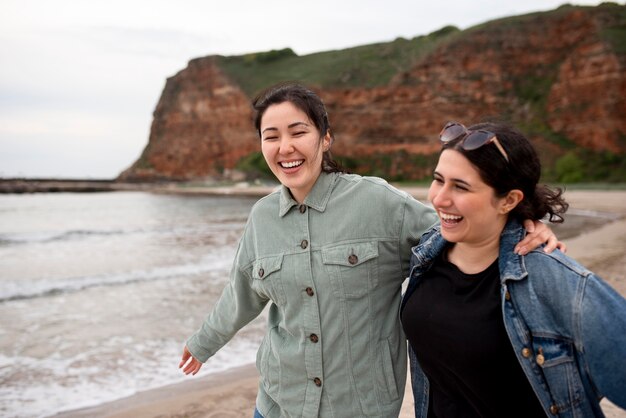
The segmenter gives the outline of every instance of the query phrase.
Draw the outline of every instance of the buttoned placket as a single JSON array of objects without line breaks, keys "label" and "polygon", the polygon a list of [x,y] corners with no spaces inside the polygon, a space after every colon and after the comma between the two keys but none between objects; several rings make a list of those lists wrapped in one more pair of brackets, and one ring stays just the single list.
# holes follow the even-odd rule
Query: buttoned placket
[{"label": "buttoned placket", "polygon": [[[515,349],[514,339],[518,340],[521,347],[519,353],[523,360],[521,364],[523,368],[528,368],[533,369],[537,366],[542,367],[545,360],[542,349],[540,349],[538,354],[534,353],[529,338],[524,338],[520,335],[511,335],[510,330],[506,328],[510,320],[514,329],[521,330],[525,328],[518,317],[513,304],[511,294],[507,286],[503,286],[504,293],[503,294],[504,298],[503,302],[504,306],[504,320],[505,328]],[[559,411],[558,406],[554,404],[552,399],[548,397],[539,396],[539,399],[543,406],[549,404],[549,410],[552,415],[557,415]],[[531,386],[535,387],[537,384],[546,385],[538,377],[539,381],[535,379],[530,379]],[[531,376],[541,376],[534,369]],[[540,395],[543,392],[535,390],[536,394]],[[517,326],[513,326],[512,322],[518,322]]]},{"label": "buttoned placket", "polygon": [[302,288],[302,303],[304,315],[303,331],[305,351],[305,364],[308,384],[306,388],[303,410],[304,416],[317,416],[319,412],[323,383],[322,352],[321,321],[319,308],[313,275],[311,253],[313,245],[310,240],[310,217],[316,215],[305,204],[301,204],[289,214],[296,217],[297,231],[294,235],[294,244],[301,256],[298,270],[301,274],[300,281]]}]

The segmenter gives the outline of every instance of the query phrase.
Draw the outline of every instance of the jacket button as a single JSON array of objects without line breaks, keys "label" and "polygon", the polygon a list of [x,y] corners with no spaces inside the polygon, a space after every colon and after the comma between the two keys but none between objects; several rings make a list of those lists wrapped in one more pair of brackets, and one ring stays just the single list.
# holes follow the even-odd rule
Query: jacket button
[{"label": "jacket button", "polygon": [[538,354],[536,357],[536,362],[539,366],[543,366],[545,359],[543,355],[542,354]]},{"label": "jacket button", "polygon": [[552,405],[551,404],[550,409],[551,414],[556,415],[559,413],[559,409],[557,405]]},{"label": "jacket button", "polygon": [[505,299],[508,301],[512,300],[511,299],[511,297],[509,292],[508,289],[505,293]]},{"label": "jacket button", "polygon": [[348,257],[348,262],[352,265],[356,264],[358,261],[358,257],[354,254],[353,254]]},{"label": "jacket button", "polygon": [[522,355],[524,358],[528,358],[531,357],[532,353],[532,351],[528,348],[526,347],[522,349]]},{"label": "jacket button", "polygon": [[260,268],[258,272],[260,278],[262,278],[264,275],[264,269],[262,268]]},{"label": "jacket button", "polygon": [[313,333],[313,334],[310,335],[310,339],[313,343],[317,343],[319,340],[317,335]]},{"label": "jacket button", "polygon": [[322,384],[322,383],[321,379],[320,379],[316,377],[316,378],[313,379],[314,382],[316,386],[320,387]]},{"label": "jacket button", "polygon": [[314,294],[314,292],[312,288],[311,287],[307,287],[305,290],[307,294],[307,295],[312,297]]},{"label": "jacket button", "polygon": [[306,240],[302,240],[301,244],[300,245],[302,249],[306,249],[308,245],[308,241]]},{"label": "jacket button", "polygon": [[299,212],[302,214],[306,212],[306,206],[303,204],[299,206]]}]

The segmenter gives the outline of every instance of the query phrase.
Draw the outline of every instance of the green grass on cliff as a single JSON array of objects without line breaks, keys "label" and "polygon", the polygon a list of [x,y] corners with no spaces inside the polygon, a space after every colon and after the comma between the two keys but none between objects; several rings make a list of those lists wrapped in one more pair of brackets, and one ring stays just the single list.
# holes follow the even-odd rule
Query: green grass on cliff
[{"label": "green grass on cliff", "polygon": [[373,44],[344,49],[299,56],[289,49],[236,56],[220,57],[220,67],[251,97],[267,86],[286,80],[296,80],[312,86],[327,88],[337,87],[346,88],[353,87],[368,88],[386,85],[397,74],[407,70],[420,58],[428,54],[441,42],[460,30],[450,25],[430,34],[409,39],[399,38],[391,42]]},{"label": "green grass on cliff", "polygon": [[[626,54],[626,8],[621,4],[608,2],[595,6],[575,6],[566,3],[554,10],[507,17],[480,24],[462,31],[453,26],[447,26],[427,35],[417,36],[411,39],[399,38],[393,41],[298,56],[289,48],[236,56],[219,56],[220,66],[242,89],[250,98],[267,86],[283,81],[299,81],[311,86],[322,88],[369,88],[387,85],[396,76],[410,69],[416,62],[425,57],[443,42],[451,42],[476,30],[501,31],[528,24],[529,20],[539,15],[561,15],[575,10],[609,9],[620,17],[618,25],[601,29],[600,36],[609,43],[616,54],[621,55]],[[556,72],[548,71],[545,77],[521,81],[514,86],[522,99],[529,99],[533,102],[542,102],[556,76]]]},{"label": "green grass on cliff", "polygon": [[626,7],[622,7],[615,10],[619,17],[619,21],[620,23],[614,26],[601,29],[600,34],[603,40],[609,43],[616,54],[621,55],[626,55]]}]

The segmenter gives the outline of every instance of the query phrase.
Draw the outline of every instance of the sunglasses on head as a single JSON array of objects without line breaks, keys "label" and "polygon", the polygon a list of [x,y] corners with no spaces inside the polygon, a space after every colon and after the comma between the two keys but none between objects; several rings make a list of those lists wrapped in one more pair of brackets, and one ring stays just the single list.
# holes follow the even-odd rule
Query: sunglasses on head
[{"label": "sunglasses on head", "polygon": [[484,130],[479,130],[473,131],[469,130],[462,124],[455,122],[448,122],[444,127],[440,133],[440,140],[445,144],[457,139],[463,137],[459,143],[459,146],[463,149],[469,151],[477,149],[489,143],[494,143],[507,162],[509,162],[508,155],[496,137],[495,133]]}]

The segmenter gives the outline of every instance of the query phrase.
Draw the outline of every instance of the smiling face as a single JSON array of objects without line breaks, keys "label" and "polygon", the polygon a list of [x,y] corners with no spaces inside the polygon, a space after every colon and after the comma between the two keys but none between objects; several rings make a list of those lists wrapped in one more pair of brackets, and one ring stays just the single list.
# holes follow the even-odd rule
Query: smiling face
[{"label": "smiling face", "polygon": [[487,245],[493,245],[494,241],[498,243],[500,234],[507,220],[507,214],[518,202],[520,192],[516,190],[510,192],[507,196],[500,198],[496,197],[493,189],[482,180],[477,169],[460,153],[452,149],[443,150],[438,162],[428,196],[440,218],[442,235],[448,241],[463,245],[467,244],[476,247]]},{"label": "smiling face", "polygon": [[270,169],[281,183],[288,188],[296,201],[302,203],[314,185],[322,170],[322,159],[323,153],[330,146],[330,135],[326,134],[323,138],[320,138],[320,132],[310,120],[304,111],[287,101],[269,106],[262,117],[260,127],[262,153]]}]

